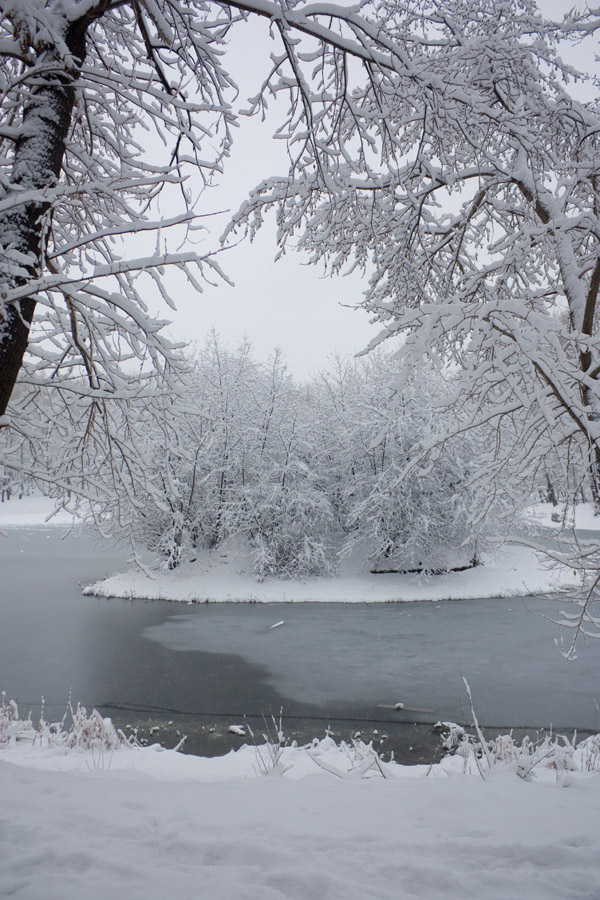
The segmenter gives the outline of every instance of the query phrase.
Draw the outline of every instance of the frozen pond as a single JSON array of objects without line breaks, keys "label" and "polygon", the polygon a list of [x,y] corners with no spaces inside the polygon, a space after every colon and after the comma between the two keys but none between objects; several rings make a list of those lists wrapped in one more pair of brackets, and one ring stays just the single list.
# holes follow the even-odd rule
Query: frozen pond
[{"label": "frozen pond", "polygon": [[[580,646],[577,661],[565,661],[554,644],[561,631],[551,622],[564,603],[541,598],[382,605],[299,604],[243,605],[227,604],[186,606],[164,602],[111,600],[82,596],[80,585],[124,568],[125,552],[97,545],[84,535],[56,527],[10,529],[0,541],[0,689],[35,711],[43,694],[50,718],[62,713],[69,693],[88,707],[96,706],[119,722],[172,723],[187,731],[201,723],[207,734],[226,733],[226,725],[282,711],[288,726],[300,729],[307,719],[314,735],[322,733],[328,724],[345,723],[346,729],[388,733],[404,723],[432,723],[439,719],[471,722],[461,675],[469,680],[480,721],[492,729],[518,726],[600,730],[600,642]],[[420,711],[388,709],[399,702]]]},{"label": "frozen pond", "polygon": [[264,670],[264,675],[285,699],[285,707],[311,702],[333,714],[373,714],[383,706],[402,702],[408,707],[429,710],[417,719],[464,721],[466,695],[461,675],[469,681],[480,721],[486,725],[600,727],[600,718],[595,700],[600,706],[600,646],[580,646],[577,661],[567,661],[559,654],[554,641],[559,629],[544,616],[556,616],[562,604],[537,598],[498,600],[376,605],[304,604],[196,606],[170,616],[167,622],[145,628],[143,634],[161,646],[183,654],[200,652],[233,654]]}]

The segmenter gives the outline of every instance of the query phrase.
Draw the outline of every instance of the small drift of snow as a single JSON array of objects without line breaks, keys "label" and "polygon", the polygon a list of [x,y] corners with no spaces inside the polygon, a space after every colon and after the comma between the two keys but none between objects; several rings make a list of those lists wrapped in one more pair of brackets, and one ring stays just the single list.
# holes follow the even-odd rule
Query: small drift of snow
[{"label": "small drift of snow", "polygon": [[419,575],[371,574],[349,569],[335,577],[312,578],[301,581],[270,578],[259,583],[238,557],[221,552],[199,553],[195,562],[186,564],[171,573],[153,572],[151,578],[141,571],[118,574],[85,588],[84,593],[100,596],[150,600],[155,599],[186,602],[333,602],[356,603],[401,602],[503,597],[549,593],[565,589],[575,584],[575,577],[569,569],[549,569],[534,551],[523,546],[507,545],[493,557],[485,557],[482,565],[460,572],[454,572],[427,578]]},{"label": "small drift of snow", "polygon": [[247,735],[244,727],[240,725],[229,725],[228,731],[233,734],[239,736],[246,737]]},{"label": "small drift of snow", "polygon": [[35,745],[0,750],[0,895],[30,900],[101,900],[118,895],[133,900],[163,900],[167,897],[260,900],[297,900],[316,896],[324,900],[412,900],[416,897],[438,900],[454,895],[464,900],[504,900],[523,896],[530,900],[590,900],[597,897],[600,880],[600,777],[574,772],[568,788],[560,787],[548,769],[532,782],[523,781],[508,767],[497,767],[488,780],[460,773],[460,759],[453,758],[431,769],[386,764],[384,773],[371,769],[365,780],[349,754],[326,739],[305,750],[286,749],[276,772],[256,756],[260,748],[246,747],[220,758],[205,759],[153,748],[116,751],[112,754],[43,750]]},{"label": "small drift of snow", "polygon": [[575,527],[576,530],[583,530],[600,531],[600,516],[595,514],[593,504],[589,503],[582,503],[573,508],[565,508],[564,503],[554,506],[549,503],[541,503],[528,508],[525,513],[525,518],[537,526],[558,530],[563,527],[570,528]]},{"label": "small drift of snow", "polygon": [[63,509],[57,509],[55,501],[50,498],[40,495],[30,495],[20,499],[14,498],[0,503],[0,529],[15,527],[27,527],[49,525],[71,526],[77,521],[72,514]]}]

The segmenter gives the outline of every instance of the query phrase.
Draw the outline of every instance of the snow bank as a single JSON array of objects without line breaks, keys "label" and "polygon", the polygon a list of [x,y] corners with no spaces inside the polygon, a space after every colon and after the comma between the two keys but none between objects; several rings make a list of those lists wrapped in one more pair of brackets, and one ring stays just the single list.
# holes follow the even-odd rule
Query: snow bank
[{"label": "snow bank", "polygon": [[566,509],[562,503],[555,507],[550,503],[532,505],[526,512],[525,517],[535,525],[553,529],[557,531],[564,527],[570,528],[574,526],[576,530],[600,531],[600,517],[595,514],[593,504],[589,503],[578,504],[575,508]]},{"label": "snow bank", "polygon": [[[387,766],[388,778],[333,777],[301,750],[288,752],[285,776],[259,777],[255,748],[245,747],[222,758],[204,759],[153,749],[119,751],[104,757],[86,752],[56,752],[30,747],[0,750],[0,853],[0,895],[30,900],[103,900],[108,896],[125,896],[132,900],[163,900],[167,897],[260,900],[365,900],[413,900],[418,897],[434,900],[455,896],[465,900],[504,900],[508,897],[525,897],[529,900],[595,899],[600,879],[600,777],[577,773],[566,790],[550,778],[525,783],[507,767],[498,767],[489,780],[459,774],[456,758],[426,774],[422,767]],[[315,743],[312,754],[339,770],[348,767],[342,752],[327,741]]]},{"label": "snow bank", "polygon": [[56,509],[55,501],[50,498],[40,495],[25,496],[20,499],[16,498],[0,503],[0,529],[11,527],[27,527],[43,525],[52,525],[71,526],[76,521],[72,514],[63,509]]},{"label": "snow bank", "polygon": [[87,587],[83,593],[100,596],[150,600],[155,599],[187,602],[326,602],[367,603],[503,597],[549,593],[567,588],[575,583],[573,573],[564,570],[548,569],[540,558],[529,548],[510,545],[499,551],[495,557],[485,557],[482,565],[465,571],[427,577],[417,575],[369,574],[343,571],[339,576],[308,579],[304,581],[269,579],[259,583],[247,569],[240,571],[240,560],[218,552],[202,554],[194,563],[189,563],[172,572],[153,572],[150,577],[141,571],[119,574]]}]

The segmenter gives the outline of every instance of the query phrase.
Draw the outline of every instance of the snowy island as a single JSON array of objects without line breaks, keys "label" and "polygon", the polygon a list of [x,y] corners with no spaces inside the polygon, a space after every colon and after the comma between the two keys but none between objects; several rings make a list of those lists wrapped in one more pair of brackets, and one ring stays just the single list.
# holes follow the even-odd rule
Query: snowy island
[{"label": "snowy island", "polygon": [[[329,602],[362,603],[431,601],[523,596],[552,593],[567,589],[578,582],[572,571],[548,567],[547,561],[529,547],[507,543],[494,554],[485,554],[480,565],[465,570],[430,576],[414,574],[371,574],[364,562],[355,558],[346,561],[338,575],[309,578],[302,580],[271,578],[258,581],[248,560],[243,555],[222,548],[216,551],[199,551],[194,561],[185,563],[173,571],[131,569],[85,587],[84,594],[108,597],[150,600],[159,599],[186,603],[203,602]],[[55,514],[52,501],[47,498],[32,496],[0,505],[0,528],[33,526],[42,523],[66,527],[74,524],[72,517],[63,510]],[[558,527],[550,518],[551,506],[540,504],[532,514],[541,528]],[[578,508],[577,528],[592,529],[597,523],[588,504]]]},{"label": "snowy island", "polygon": [[467,570],[427,576],[415,574],[374,574],[352,561],[343,568],[339,575],[308,578],[303,580],[267,578],[259,582],[242,558],[222,552],[201,552],[195,561],[183,565],[173,572],[152,571],[148,573],[140,570],[117,574],[85,588],[84,593],[99,596],[151,600],[156,599],[185,602],[323,602],[362,603],[430,601],[504,597],[553,593],[569,587],[576,583],[572,572],[549,568],[534,551],[526,547],[511,544],[499,549],[495,555],[485,555],[481,564]]}]

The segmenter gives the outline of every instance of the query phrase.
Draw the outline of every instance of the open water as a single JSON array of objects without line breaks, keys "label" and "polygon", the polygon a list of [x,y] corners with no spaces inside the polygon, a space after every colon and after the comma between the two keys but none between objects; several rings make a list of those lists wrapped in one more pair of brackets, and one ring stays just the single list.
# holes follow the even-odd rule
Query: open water
[{"label": "open water", "polygon": [[159,739],[171,747],[186,733],[188,751],[221,754],[241,741],[228,731],[229,725],[250,725],[258,740],[282,711],[284,732],[302,742],[329,730],[344,739],[358,732],[407,761],[431,759],[440,740],[431,731],[436,720],[472,722],[462,676],[470,683],[478,719],[493,734],[512,728],[600,731],[600,642],[580,643],[576,661],[565,660],[557,648],[562,632],[554,622],[565,601],[542,598],[454,601],[412,604],[212,604],[192,605],[83,597],[80,586],[125,567],[126,553],[120,548],[96,543],[80,530],[53,528],[11,528],[0,540],[0,689],[36,715],[43,695],[47,720],[61,717],[69,697],[112,717],[119,726],[135,725],[148,740]]}]

